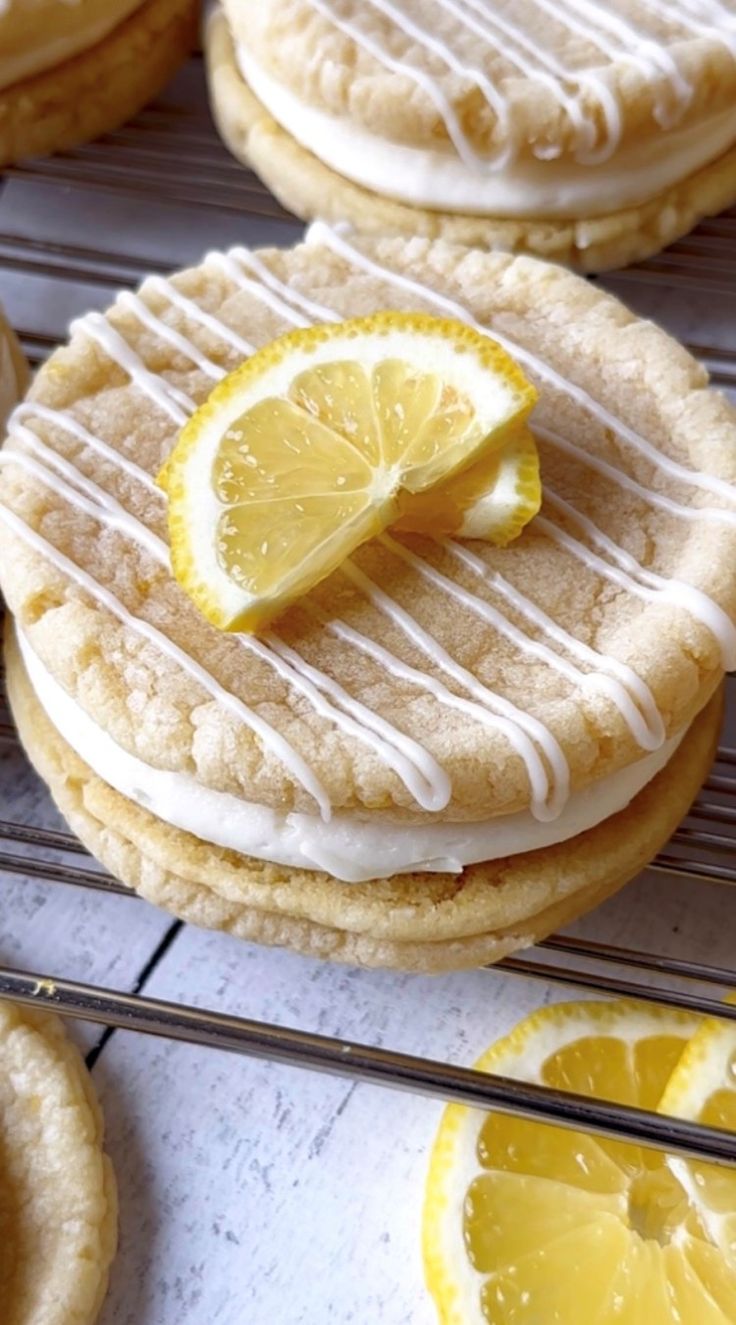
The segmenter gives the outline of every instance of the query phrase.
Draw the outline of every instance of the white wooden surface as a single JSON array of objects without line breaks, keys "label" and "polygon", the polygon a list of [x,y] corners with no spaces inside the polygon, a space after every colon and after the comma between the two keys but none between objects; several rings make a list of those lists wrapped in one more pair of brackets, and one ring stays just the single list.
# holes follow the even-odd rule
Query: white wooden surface
[{"label": "white wooden surface", "polygon": [[[325,1322],[430,1325],[434,1317],[422,1284],[418,1239],[424,1170],[440,1106],[428,1101],[168,1042],[115,1032],[96,1055],[93,1072],[104,1105],[109,1146],[121,1190],[121,1244],[102,1325],[321,1325]],[[467,1063],[520,1016],[547,1000],[571,996],[562,986],[486,971],[433,979],[331,967],[188,928],[172,931],[171,920],[142,902],[0,874],[0,962],[131,990],[140,985],[153,995]],[[0,292],[31,350],[41,354],[77,312],[107,303],[114,288],[150,268],[182,264],[217,242],[287,242],[300,231],[216,147],[202,110],[201,69],[195,60],[159,108],[107,143],[12,175],[0,191]],[[734,381],[736,282],[715,228],[641,269],[606,280],[622,297],[699,346],[724,385]],[[736,890],[657,875],[641,879],[577,927],[590,937],[733,966]],[[0,818],[53,826],[59,822],[46,794],[16,748],[0,745]],[[98,1043],[100,1031],[73,1029],[86,1048]],[[162,153],[158,164],[137,150],[144,140]],[[192,165],[182,172],[179,156],[188,152]]]}]

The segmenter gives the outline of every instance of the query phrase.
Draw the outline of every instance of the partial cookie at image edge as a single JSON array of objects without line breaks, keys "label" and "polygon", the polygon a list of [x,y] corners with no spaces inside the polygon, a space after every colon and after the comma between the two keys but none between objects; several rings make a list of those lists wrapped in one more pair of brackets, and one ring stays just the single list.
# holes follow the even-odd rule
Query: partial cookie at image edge
[{"label": "partial cookie at image edge", "polygon": [[[117,1245],[117,1190],[111,1162],[103,1150],[103,1121],[92,1083],[81,1056],[56,1017],[2,1001],[0,1005],[0,1143],[3,1153],[4,1186],[2,1195],[12,1260],[5,1270],[13,1296],[3,1300],[3,1325],[91,1325],[96,1320],[107,1290],[108,1276]],[[20,1189],[11,1194],[14,1179]]]},{"label": "partial cookie at image edge", "polygon": [[100,136],[132,117],[166,83],[193,48],[196,36],[197,6],[195,0],[144,0],[143,5],[102,41],[59,65],[0,90],[0,167],[24,158],[66,149]]},{"label": "partial cookie at image edge", "polygon": [[344,178],[323,164],[277,124],[249,89],[238,69],[227,21],[221,13],[213,12],[206,26],[205,50],[212,107],[220,132],[233,155],[255,170],[282,205],[302,218],[348,221],[365,234],[396,233],[442,239],[462,245],[534,255],[569,265],[583,272],[603,271],[645,259],[689,232],[703,218],[717,214],[736,202],[736,147],[646,204],[593,218],[570,221],[543,218],[511,220],[431,211],[382,197]]}]

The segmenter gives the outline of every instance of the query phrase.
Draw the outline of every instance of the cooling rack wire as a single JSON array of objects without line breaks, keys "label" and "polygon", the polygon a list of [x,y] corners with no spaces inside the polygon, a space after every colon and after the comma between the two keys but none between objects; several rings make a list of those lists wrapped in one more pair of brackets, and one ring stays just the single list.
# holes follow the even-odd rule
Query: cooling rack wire
[{"label": "cooling rack wire", "polygon": [[[206,110],[199,59],[194,59],[163,97],[128,126],[87,147],[11,170],[0,183],[0,292],[31,362],[39,363],[63,335],[70,318],[92,306],[104,307],[117,287],[134,284],[147,273],[195,260],[205,244],[292,242],[302,229],[247,171],[232,161],[218,142]],[[0,967],[0,995],[105,1026],[147,1033],[580,1128],[736,1165],[735,1137],[718,1130],[473,1071],[447,1063],[190,1006],[8,967]],[[736,1021],[736,1007],[723,1004],[723,994],[736,983],[734,969],[561,934],[499,964],[504,973],[615,997],[626,996]],[[657,290],[664,306],[673,292],[693,310],[693,325],[714,332],[706,338],[700,329],[687,342],[722,390],[736,391],[736,343],[724,333],[736,318],[736,212],[710,221],[665,253],[606,282],[632,304],[641,290]],[[736,850],[736,748],[722,744],[713,771],[691,812],[651,868],[672,877],[724,885],[724,925],[736,925]],[[48,886],[129,895],[129,890],[98,868],[72,834],[31,823],[0,819],[0,878],[21,875]],[[16,740],[4,699],[0,698],[0,753]],[[736,731],[736,679],[728,680],[728,708]]]}]

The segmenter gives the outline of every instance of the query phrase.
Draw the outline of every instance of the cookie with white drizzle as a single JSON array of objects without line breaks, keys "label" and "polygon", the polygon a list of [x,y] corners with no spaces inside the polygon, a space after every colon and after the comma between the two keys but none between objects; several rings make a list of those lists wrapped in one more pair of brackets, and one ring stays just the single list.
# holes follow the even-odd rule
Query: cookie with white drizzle
[{"label": "cookie with white drizzle", "polygon": [[206,42],[212,102],[222,133],[234,153],[252,165],[282,202],[301,216],[350,221],[360,230],[440,236],[457,243],[532,252],[592,271],[622,265],[657,251],[736,199],[736,6],[732,0],[712,0],[699,7],[686,0],[638,0],[624,10],[592,0],[521,0],[511,8],[478,0],[367,0],[270,0],[254,9],[239,0],[223,0],[208,21]]},{"label": "cookie with white drizzle", "polygon": [[[634,874],[671,832],[704,776],[717,733],[718,703],[705,707],[736,658],[736,416],[691,358],[667,336],[571,274],[529,259],[485,254],[421,240],[353,240],[321,224],[294,250],[208,254],[201,266],[167,280],[160,277],[73,325],[70,345],[56,352],[13,417],[0,459],[0,575],[18,627],[8,658],[9,691],[24,742],[72,825],[115,873],[176,912],[247,935],[358,960],[435,967],[490,959],[578,911]],[[259,639],[223,635],[208,625],[170,577],[164,499],[152,480],[190,412],[251,350],[289,327],[392,307],[422,309],[467,320],[503,340],[541,390],[535,418],[544,478],[544,512],[509,549],[387,536],[366,547]]]},{"label": "cookie with white drizzle", "polygon": [[92,1083],[82,1058],[57,1018],[3,1002],[0,1006],[0,1143],[3,1161],[0,1189],[0,1278],[3,1325],[93,1325],[102,1304],[117,1240],[117,1197],[112,1165],[103,1150],[103,1122]]},{"label": "cookie with white drizzle", "polygon": [[110,131],[134,115],[162,87],[193,48],[196,37],[197,0],[79,0],[61,4],[54,0],[2,0],[0,7],[0,165],[72,147]]}]

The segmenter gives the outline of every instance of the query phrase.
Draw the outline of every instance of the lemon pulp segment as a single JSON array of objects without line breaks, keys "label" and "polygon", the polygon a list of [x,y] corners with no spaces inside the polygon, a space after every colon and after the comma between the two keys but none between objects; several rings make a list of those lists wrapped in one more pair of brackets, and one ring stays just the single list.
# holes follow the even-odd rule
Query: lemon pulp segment
[{"label": "lemon pulp segment", "polygon": [[[723,1325],[736,1321],[736,1172],[696,1165],[632,1144],[451,1105],[444,1115],[432,1156],[425,1203],[424,1250],[426,1276],[444,1325]],[[698,1022],[687,1015],[630,1003],[555,1005],[528,1019],[480,1059],[479,1068],[602,1099],[691,1116],[736,1130],[736,1077],[730,1087],[727,1052],[736,1051],[736,1032],[730,1026],[731,1046],[710,1040],[688,1059],[690,1041],[698,1045]],[[691,1091],[694,1080],[715,1080],[702,1072],[703,1060],[720,1063],[717,1089]]]},{"label": "lemon pulp segment", "polygon": [[494,342],[459,323],[423,315],[387,313],[345,323],[294,331],[265,347],[219,385],[185,427],[158,480],[168,493],[172,563],[179,582],[213,623],[227,629],[255,630],[332,572],[361,543],[380,532],[417,501],[498,448],[531,410],[536,393],[507,354]]}]

